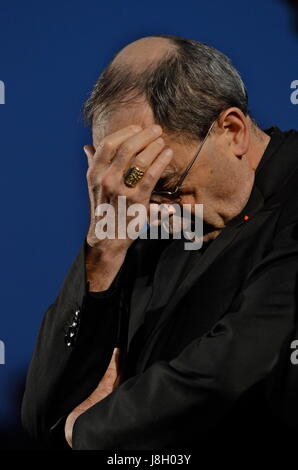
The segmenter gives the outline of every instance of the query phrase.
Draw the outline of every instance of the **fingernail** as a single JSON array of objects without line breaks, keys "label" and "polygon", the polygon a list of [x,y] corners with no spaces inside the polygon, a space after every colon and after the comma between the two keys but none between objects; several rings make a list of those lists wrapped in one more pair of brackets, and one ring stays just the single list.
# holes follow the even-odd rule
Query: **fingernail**
[{"label": "fingernail", "polygon": [[155,133],[160,133],[162,130],[161,126],[157,125],[155,125],[152,127],[152,131]]},{"label": "fingernail", "polygon": [[137,132],[136,133],[141,131],[142,130],[141,126],[135,125],[136,126],[132,126],[132,127],[133,132]]},{"label": "fingernail", "polygon": [[165,155],[167,156],[171,156],[173,154],[173,150],[170,148],[169,148],[165,150]]},{"label": "fingernail", "polygon": [[156,142],[156,143],[160,144],[164,144],[164,142],[163,137],[162,139],[161,137],[157,139]]}]

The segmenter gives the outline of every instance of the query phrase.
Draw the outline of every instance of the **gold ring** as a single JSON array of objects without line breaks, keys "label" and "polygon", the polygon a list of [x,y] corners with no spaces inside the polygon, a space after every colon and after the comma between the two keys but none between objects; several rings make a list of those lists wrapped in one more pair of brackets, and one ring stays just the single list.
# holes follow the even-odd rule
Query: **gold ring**
[{"label": "gold ring", "polygon": [[134,187],[142,178],[145,172],[137,167],[131,167],[124,175],[124,182],[126,186],[130,187]]}]

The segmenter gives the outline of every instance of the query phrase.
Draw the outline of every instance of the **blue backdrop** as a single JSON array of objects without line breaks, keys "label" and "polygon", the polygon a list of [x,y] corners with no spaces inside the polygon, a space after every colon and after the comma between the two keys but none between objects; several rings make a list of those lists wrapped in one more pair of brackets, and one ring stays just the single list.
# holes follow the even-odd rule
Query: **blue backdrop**
[{"label": "blue backdrop", "polygon": [[1,298],[0,339],[5,347],[5,364],[0,364],[0,448],[21,448],[29,445],[21,432],[19,411],[24,379],[41,319],[47,307],[54,299],[68,268],[81,244],[88,225],[88,202],[85,181],[86,163],[82,145],[90,142],[90,132],[83,125],[80,114],[82,105],[96,79],[113,54],[127,43],[140,37],[157,33],[169,33],[188,37],[213,45],[231,57],[246,83],[250,99],[250,109],[262,127],[277,125],[282,129],[297,128],[298,105],[294,87],[298,87],[298,36],[295,30],[294,12],[288,2],[279,0],[251,0],[247,2],[214,0],[210,2],[195,0],[191,1],[157,0],[142,2],[135,0],[102,2],[94,0],[76,1],[0,0],[0,69],[1,243]]}]

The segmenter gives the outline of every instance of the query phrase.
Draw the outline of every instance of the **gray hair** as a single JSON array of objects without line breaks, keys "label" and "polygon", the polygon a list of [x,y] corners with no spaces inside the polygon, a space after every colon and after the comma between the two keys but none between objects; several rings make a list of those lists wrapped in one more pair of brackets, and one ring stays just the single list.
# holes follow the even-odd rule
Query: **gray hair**
[{"label": "gray hair", "polygon": [[84,107],[84,116],[89,126],[96,120],[111,113],[121,105],[135,101],[139,97],[145,97],[151,107],[156,123],[160,124],[164,130],[190,137],[203,139],[212,123],[224,109],[234,106],[240,109],[247,117],[248,113],[248,95],[240,75],[233,65],[230,59],[218,50],[206,44],[193,40],[172,35],[154,35],[153,37],[167,38],[173,47],[160,59],[142,70],[136,70],[112,61],[103,71],[95,85],[91,94]]}]

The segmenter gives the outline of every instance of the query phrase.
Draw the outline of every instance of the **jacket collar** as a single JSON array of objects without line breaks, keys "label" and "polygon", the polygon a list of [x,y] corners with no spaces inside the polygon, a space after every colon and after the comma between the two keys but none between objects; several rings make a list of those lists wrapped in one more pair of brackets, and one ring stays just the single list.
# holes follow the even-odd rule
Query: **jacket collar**
[{"label": "jacket collar", "polygon": [[226,225],[231,226],[242,224],[244,217],[247,216],[250,218],[257,213],[264,204],[267,201],[278,192],[280,191],[298,165],[298,132],[294,130],[290,130],[286,132],[282,132],[278,127],[274,126],[264,130],[271,138],[265,150],[261,160],[256,170],[255,176],[255,180],[249,200],[243,210]]}]

